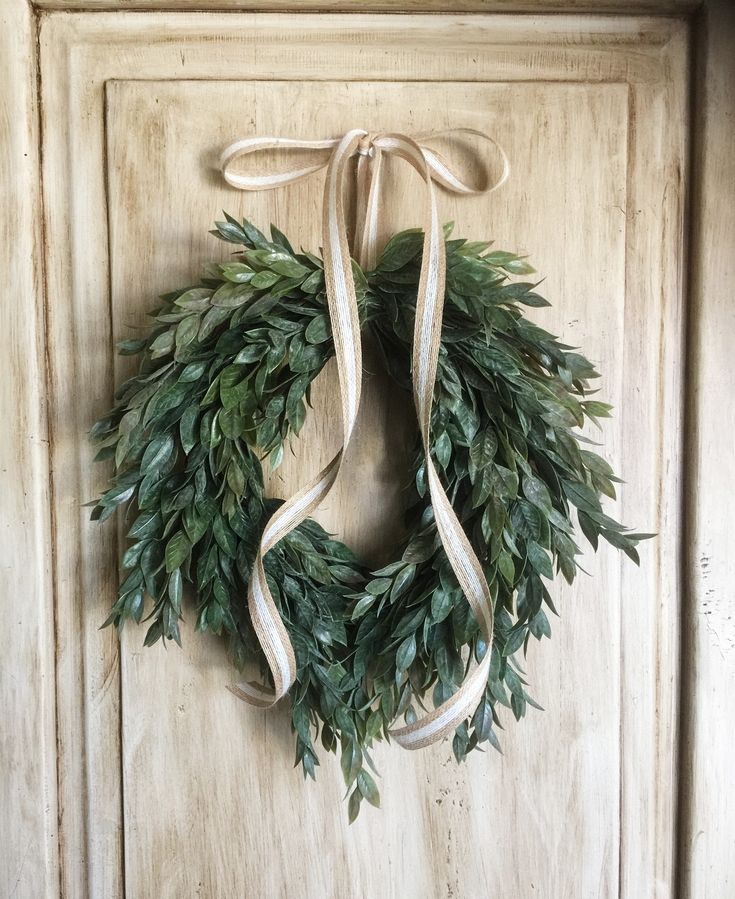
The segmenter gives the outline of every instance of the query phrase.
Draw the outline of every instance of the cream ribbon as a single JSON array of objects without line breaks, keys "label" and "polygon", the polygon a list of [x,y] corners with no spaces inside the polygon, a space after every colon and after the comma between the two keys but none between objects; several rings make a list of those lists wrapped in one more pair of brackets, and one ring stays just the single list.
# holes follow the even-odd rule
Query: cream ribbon
[{"label": "cream ribbon", "polygon": [[[439,536],[459,583],[480,626],[485,652],[479,663],[474,660],[459,690],[433,711],[418,721],[390,732],[404,748],[419,749],[453,732],[474,710],[484,694],[489,672],[494,626],[493,599],[483,571],[446,494],[430,455],[430,420],[441,339],[445,281],[445,252],[443,231],[438,214],[434,181],[453,193],[473,195],[492,192],[504,184],[509,175],[509,162],[503,150],[490,136],[472,129],[457,129],[413,139],[403,134],[385,133],[374,136],[355,128],[339,139],[309,140],[261,136],[237,141],[223,151],[220,168],[227,183],[239,189],[251,191],[275,189],[327,168],[323,215],[323,243],[326,293],[334,340],[342,402],[343,446],[329,464],[308,484],[276,510],[264,530],[249,585],[248,604],[253,624],[272,674],[275,690],[253,683],[239,684],[232,690],[244,700],[264,708],[273,705],[287,693],[297,674],[293,648],[266,581],[263,558],[280,540],[312,514],[334,485],[345,450],[353,434],[360,400],[362,367],[360,324],[345,221],[344,192],[349,160],[357,154],[357,202],[359,219],[355,237],[356,256],[363,267],[372,270],[376,260],[382,155],[402,157],[424,180],[426,202],[423,252],[417,296],[412,362],[414,399],[425,453],[428,486]],[[475,189],[459,179],[436,152],[422,142],[443,134],[476,136],[494,145],[503,159],[503,174],[494,182]],[[325,150],[325,160],[281,173],[254,176],[235,173],[231,166],[246,154],[270,150]]]}]

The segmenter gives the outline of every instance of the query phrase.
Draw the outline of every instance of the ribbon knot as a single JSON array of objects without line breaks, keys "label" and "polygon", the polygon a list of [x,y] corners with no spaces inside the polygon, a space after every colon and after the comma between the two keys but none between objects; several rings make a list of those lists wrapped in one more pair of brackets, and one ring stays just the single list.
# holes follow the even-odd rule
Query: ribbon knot
[{"label": "ribbon knot", "polygon": [[372,157],[374,154],[374,148],[372,144],[372,140],[369,134],[362,136],[358,144],[357,153],[361,156],[365,156]]},{"label": "ribbon knot", "polygon": [[[343,445],[335,457],[315,478],[278,508],[264,529],[248,588],[248,606],[256,633],[273,676],[274,691],[253,683],[237,685],[232,691],[255,706],[270,707],[286,694],[296,678],[297,668],[293,647],[267,584],[263,560],[268,551],[315,510],[329,492],[339,472],[344,450],[353,435],[361,393],[362,361],[360,326],[345,219],[344,194],[349,160],[357,155],[357,218],[354,240],[355,257],[364,269],[373,269],[376,261],[381,176],[384,156],[395,156],[408,162],[423,180],[425,191],[424,243],[417,297],[412,359],[413,394],[426,461],[428,487],[438,532],[449,562],[479,624],[485,651],[481,659],[474,662],[457,693],[421,720],[390,732],[404,748],[422,748],[450,733],[475,710],[486,689],[492,648],[494,615],[493,600],[483,569],[445,492],[430,455],[431,411],[441,338],[445,279],[444,235],[438,215],[434,182],[454,193],[472,195],[493,192],[509,178],[509,160],[500,146],[488,135],[472,129],[457,129],[416,138],[394,133],[372,134],[357,128],[336,139],[307,140],[273,137],[246,138],[229,145],[220,157],[224,181],[240,190],[259,191],[287,185],[326,168],[323,221],[325,287],[334,341],[342,403]],[[444,135],[472,135],[494,144],[504,164],[499,179],[474,188],[459,179],[438,153],[423,142]],[[324,151],[320,162],[269,175],[242,175],[231,170],[234,162],[247,154],[270,149]]]}]

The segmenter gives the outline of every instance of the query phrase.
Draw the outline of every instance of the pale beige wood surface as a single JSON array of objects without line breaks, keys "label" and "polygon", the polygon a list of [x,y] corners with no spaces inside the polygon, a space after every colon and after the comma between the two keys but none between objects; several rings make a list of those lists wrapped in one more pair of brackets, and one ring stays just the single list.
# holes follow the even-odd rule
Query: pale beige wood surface
[{"label": "pale beige wood surface", "polygon": [[687,585],[682,677],[684,687],[681,802],[681,895],[687,899],[714,899],[735,894],[735,776],[733,772],[735,700],[735,574],[731,518],[732,500],[735,490],[735,462],[728,433],[735,418],[732,356],[735,334],[735,5],[715,0],[702,24],[697,50],[700,64],[696,73],[695,140],[691,258],[691,337],[689,361],[690,400],[688,408],[686,569]]},{"label": "pale beige wood surface", "polygon": [[[66,895],[119,895],[124,884],[129,896],[291,895],[296,887],[305,896],[657,896],[671,893],[677,642],[679,453],[682,319],[682,174],[685,157],[686,35],[683,23],[661,19],[463,17],[106,14],[45,16],[41,36],[46,215],[59,648],[60,803],[63,810],[63,890]],[[222,188],[212,166],[221,143],[246,133],[334,133],[356,124],[417,130],[433,125],[472,125],[493,131],[509,150],[515,170],[510,185],[489,200],[442,199],[445,217],[457,219],[459,233],[495,237],[498,245],[533,254],[555,308],[537,316],[571,343],[580,343],[605,372],[604,393],[617,405],[617,417],[605,431],[605,453],[627,479],[618,510],[631,523],[661,532],[637,572],[609,551],[587,561],[594,577],[557,593],[563,614],[551,643],[535,646],[529,669],[537,698],[549,709],[507,729],[504,758],[483,754],[457,770],[446,745],[409,757],[395,749],[379,754],[385,796],[383,813],[367,814],[348,831],[336,762],[325,757],[317,786],[303,784],[291,767],[291,738],[283,711],[263,716],[243,706],[222,688],[232,675],[221,651],[187,631],[184,650],[141,650],[142,632],[125,635],[120,678],[113,635],[96,630],[115,591],[116,559],[114,528],[90,524],[80,505],[98,491],[105,472],[93,468],[83,433],[109,402],[118,368],[110,344],[128,333],[157,293],[196,276],[206,257],[223,252],[205,233],[221,205],[266,224],[273,219],[311,247],[318,239],[319,179],[268,196],[244,196]],[[364,407],[365,446],[322,516],[343,535],[376,554],[371,532],[389,516],[399,473],[385,468],[379,455],[403,416],[373,388]],[[324,419],[309,426],[308,449],[286,466],[276,489],[291,489],[317,466],[335,437]],[[415,202],[406,206],[410,174],[392,166],[388,189],[395,201],[386,229],[412,223]],[[297,824],[276,825],[279,814],[294,815]]]},{"label": "pale beige wood surface", "polygon": [[[301,821],[319,817],[331,845],[345,844],[345,867],[331,887],[333,895],[444,896],[447,878],[463,896],[507,888],[521,895],[531,888],[614,894],[617,871],[605,863],[616,856],[618,839],[619,716],[617,636],[575,671],[559,654],[619,631],[619,610],[614,602],[594,603],[596,590],[619,597],[619,560],[611,554],[587,563],[600,579],[575,591],[556,591],[565,614],[554,649],[546,645],[531,663],[532,679],[553,711],[510,731],[504,739],[508,760],[482,756],[457,772],[447,744],[416,756],[393,751],[377,753],[385,791],[383,814],[366,815],[345,837],[337,764],[323,765],[317,789],[304,794],[299,773],[290,771],[286,714],[274,713],[265,721],[221,691],[229,676],[226,659],[187,630],[187,667],[178,654],[140,652],[140,634],[127,635],[122,653],[124,770],[148,770],[161,793],[145,778],[126,778],[126,821],[135,822],[131,845],[141,847],[128,869],[127,881],[139,886],[159,878],[159,865],[169,837],[148,808],[165,808],[171,782],[187,781],[192,763],[199,768],[199,784],[177,796],[175,819],[185,820],[214,800],[218,818],[246,857],[264,850],[250,820],[237,821],[240,804],[268,794],[274,808],[291,808]],[[554,312],[541,318],[575,344],[582,340],[607,372],[606,393],[620,406],[622,370],[614,361],[624,353],[624,297],[625,235],[618,207],[625,207],[627,86],[420,84],[118,82],[108,87],[107,119],[109,142],[113,335],[119,339],[134,332],[163,278],[189,283],[192,259],[228,251],[206,235],[208,222],[220,207],[249,213],[258,223],[289,221],[292,237],[304,246],[318,246],[322,178],[273,194],[243,197],[210,177],[218,147],[241,132],[240,109],[250,110],[251,130],[265,134],[340,133],[356,120],[368,127],[420,131],[460,123],[489,129],[508,148],[519,171],[535,173],[489,201],[442,200],[444,218],[463,223],[458,233],[479,237],[503,236],[513,249],[538,249],[538,264],[551,273],[546,290],[561,299]],[[394,509],[381,501],[386,487],[393,498],[406,470],[391,470],[384,458],[394,432],[408,416],[392,415],[379,392],[366,395],[358,438],[337,488],[317,517],[358,548],[391,553],[392,540],[375,547],[375,535],[395,527]],[[323,380],[315,412],[276,486],[294,488],[326,464],[334,449],[339,409],[334,374]],[[256,893],[272,893],[280,866],[288,884],[297,876],[288,842],[276,853],[267,850],[264,871],[248,864],[223,867],[208,883],[231,895],[254,885]],[[408,170],[390,163],[384,194],[391,199],[383,229],[417,225],[416,183]],[[546,201],[558,209],[566,247],[564,254],[548,238],[549,220],[537,214],[532,198],[538,187],[556,180],[560,187],[545,191]],[[151,741],[185,747],[199,730],[204,715],[208,751],[171,759],[168,753],[151,757]],[[500,858],[483,859],[476,848],[489,839],[504,809],[512,808],[518,824],[495,841]],[[584,868],[564,874],[565,834],[573,834]],[[301,875],[306,895],[319,895],[327,872],[318,867]],[[559,259],[573,247],[586,254],[589,267],[574,274]],[[607,434],[606,452],[618,459],[623,419]],[[163,887],[172,897],[192,887],[191,879],[180,879]],[[584,192],[593,202],[580,202],[575,172],[588,168]],[[545,838],[562,808],[558,842],[549,846]],[[400,836],[407,814],[421,821],[408,838]],[[147,698],[157,690],[176,699],[168,708]],[[598,611],[594,621],[569,610],[578,603]],[[431,859],[434,840],[447,847],[449,858]],[[389,865],[399,851],[409,864],[391,874]],[[573,299],[586,291],[595,297],[595,309]],[[565,691],[584,693],[588,713]],[[299,842],[299,858],[310,855],[309,839]],[[143,252],[151,267],[143,276],[139,268]],[[382,839],[385,857],[368,849]],[[525,861],[530,870],[519,877],[514,869]],[[524,819],[533,827],[519,840]],[[140,145],[129,141],[132,132],[142,135]],[[569,802],[573,790],[587,801]],[[589,157],[605,162],[590,169]],[[324,853],[327,871],[334,858]],[[546,687],[555,684],[552,703]]]},{"label": "pale beige wood surface", "polygon": [[431,13],[443,12],[516,13],[594,13],[641,14],[650,13],[662,15],[690,13],[701,5],[702,0],[400,0],[287,0],[175,0],[37,0],[35,5],[43,9],[97,10],[110,9],[142,10],[146,9],[197,10],[217,10],[230,9],[234,11],[257,10],[269,11],[288,10],[348,12]]},{"label": "pale beige wood surface", "polygon": [[36,82],[35,23],[26,4],[3,0],[0,4],[0,296],[0,413],[3,431],[0,435],[0,809],[0,892],[3,896],[40,897],[55,895],[58,879],[54,673],[53,596],[51,582],[52,557],[50,535],[48,454],[46,437],[43,326],[43,282]]}]

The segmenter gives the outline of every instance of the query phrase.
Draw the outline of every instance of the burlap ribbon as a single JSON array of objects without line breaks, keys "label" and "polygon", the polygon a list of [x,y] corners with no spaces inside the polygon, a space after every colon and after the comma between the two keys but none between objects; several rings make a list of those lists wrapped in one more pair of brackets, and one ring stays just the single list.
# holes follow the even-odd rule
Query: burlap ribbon
[{"label": "burlap ribbon", "polygon": [[[409,163],[424,181],[425,212],[423,253],[417,297],[412,364],[414,399],[425,453],[428,485],[438,532],[448,559],[480,627],[485,655],[473,661],[459,690],[428,715],[414,723],[391,731],[398,744],[414,750],[433,743],[451,732],[474,711],[484,693],[488,676],[493,636],[493,600],[484,572],[450,503],[430,455],[430,420],[441,338],[445,281],[445,247],[433,182],[456,194],[486,194],[500,187],[510,174],[506,154],[489,135],[470,129],[458,129],[441,134],[472,135],[494,144],[504,163],[499,179],[474,188],[461,181],[434,150],[423,142],[440,134],[413,139],[403,134],[384,133],[373,136],[358,128],[337,139],[306,140],[272,137],[249,138],[232,143],[221,155],[221,169],[226,182],[239,189],[253,191],[273,189],[298,180],[327,167],[323,214],[323,244],[326,294],[332,327],[342,401],[343,446],[334,458],[313,480],[278,508],[265,527],[249,584],[248,602],[253,624],[273,676],[274,690],[252,683],[239,684],[233,690],[248,703],[268,708],[282,698],[293,684],[297,671],[293,647],[267,584],[263,560],[269,549],[314,512],[336,481],[345,449],[354,431],[361,393],[362,362],[360,325],[345,222],[344,191],[347,176],[352,175],[351,158],[357,155],[357,198],[358,220],[355,236],[356,258],[366,270],[375,266],[383,156],[396,156]],[[279,173],[263,175],[246,175],[233,172],[233,164],[247,154],[271,149],[324,151],[323,161]]]}]

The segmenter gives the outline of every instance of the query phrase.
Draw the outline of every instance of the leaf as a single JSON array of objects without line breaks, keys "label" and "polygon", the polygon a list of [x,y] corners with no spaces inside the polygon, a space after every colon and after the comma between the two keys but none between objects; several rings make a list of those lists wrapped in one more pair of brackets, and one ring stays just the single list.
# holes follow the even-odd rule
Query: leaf
[{"label": "leaf", "polygon": [[235,495],[239,497],[243,494],[245,487],[245,477],[239,465],[233,459],[228,467],[227,472],[227,482],[230,489]]},{"label": "leaf", "polygon": [[190,312],[200,312],[209,308],[210,302],[210,298],[213,292],[210,288],[197,287],[189,290],[178,296],[174,302],[176,306]]},{"label": "leaf", "polygon": [[529,274],[535,272],[535,269],[528,263],[521,259],[513,259],[502,266],[507,271],[513,274],[520,275]]},{"label": "leaf", "polygon": [[139,354],[147,345],[147,339],[129,339],[117,343],[118,354],[126,356]]},{"label": "leaf", "polygon": [[392,603],[408,589],[414,580],[416,572],[416,565],[409,564],[397,573],[393,581],[393,585],[390,591],[390,602]]},{"label": "leaf", "polygon": [[157,359],[172,352],[174,345],[174,331],[170,330],[166,330],[155,338],[150,345],[151,359]]},{"label": "leaf", "polygon": [[161,523],[161,515],[156,511],[147,511],[140,514],[126,535],[130,538],[142,539],[140,538],[155,536]]},{"label": "leaf", "polygon": [[535,541],[529,541],[526,548],[527,553],[527,557],[534,570],[548,578],[553,578],[553,570],[549,556]]},{"label": "leaf", "polygon": [[562,486],[565,494],[578,509],[584,512],[589,512],[593,513],[601,511],[600,501],[594,491],[585,485],[580,483],[575,483],[568,481],[563,481]]},{"label": "leaf", "polygon": [[294,250],[287,238],[272,222],[270,226],[272,242],[280,246],[288,252],[292,257],[294,254]]},{"label": "leaf", "polygon": [[179,425],[179,430],[182,447],[187,456],[195,446],[198,440],[199,424],[199,407],[197,403],[194,403],[187,408],[181,418]]},{"label": "leaf", "polygon": [[207,362],[197,362],[186,365],[178,379],[179,382],[187,383],[194,382],[200,379],[207,369]]},{"label": "leaf", "polygon": [[450,438],[445,430],[435,442],[433,447],[436,460],[442,469],[446,469],[451,458],[452,452],[452,443]]},{"label": "leaf", "polygon": [[278,258],[272,261],[270,260],[277,254],[271,254],[268,263],[271,270],[285,277],[296,279],[303,279],[310,273],[309,269],[302,265],[290,256],[286,254],[278,254]]},{"label": "leaf", "polygon": [[171,460],[174,450],[174,441],[169,431],[154,437],[147,446],[142,458],[140,467],[141,473],[146,474],[153,473],[160,474],[166,470]]},{"label": "leaf", "polygon": [[222,401],[223,409],[228,410],[240,404],[246,397],[248,390],[248,382],[244,375],[244,371],[242,367],[238,365],[230,365],[221,372],[219,386],[220,397]]},{"label": "leaf", "polygon": [[268,271],[261,271],[254,276],[250,283],[251,287],[260,290],[268,289],[276,284],[280,280],[280,276],[276,272]]},{"label": "leaf", "polygon": [[235,283],[248,283],[253,277],[255,273],[252,268],[242,263],[230,263],[221,266],[221,270],[224,277],[229,281]]},{"label": "leaf", "polygon": [[217,515],[214,520],[213,527],[213,532],[216,542],[225,554],[231,558],[235,558],[237,549],[235,536],[232,531],[228,526],[225,520],[221,515]]},{"label": "leaf", "polygon": [[522,484],[523,493],[529,501],[547,515],[552,511],[552,501],[546,484],[538,478],[530,476],[524,476]]},{"label": "leaf", "polygon": [[498,498],[510,500],[516,497],[518,489],[518,475],[509,469],[496,463],[493,467],[493,489]]},{"label": "leaf", "polygon": [[244,244],[248,244],[248,237],[240,226],[235,223],[229,221],[227,222],[215,222],[216,232],[211,232],[222,239],[233,243]]},{"label": "leaf", "polygon": [[354,823],[359,814],[360,806],[363,796],[358,787],[356,787],[351,794],[348,803],[348,819],[350,824]]},{"label": "leaf", "polygon": [[348,787],[352,785],[359,773],[362,766],[363,756],[360,748],[356,741],[348,737],[343,737],[342,746],[341,763],[341,767],[345,783]]},{"label": "leaf", "polygon": [[431,616],[434,622],[438,623],[442,621],[449,615],[452,610],[454,603],[452,595],[442,588],[437,588],[432,595],[431,608]]},{"label": "leaf", "polygon": [[229,310],[238,308],[242,306],[255,295],[253,289],[254,285],[254,277],[248,285],[242,284],[235,284],[228,282],[219,287],[211,297],[211,305]]},{"label": "leaf", "polygon": [[362,769],[357,777],[357,786],[361,794],[372,805],[378,809],[380,806],[380,798],[378,790],[374,780],[367,770]]},{"label": "leaf", "polygon": [[199,329],[199,315],[190,315],[183,319],[177,326],[175,340],[177,349],[181,349],[189,345],[195,339]]},{"label": "leaf", "polygon": [[469,457],[469,472],[470,480],[474,483],[477,473],[481,471],[492,462],[494,456],[497,450],[498,443],[495,434],[492,430],[485,430],[474,437],[470,446]]},{"label": "leaf", "polygon": [[505,266],[509,263],[513,262],[519,258],[511,253],[504,251],[494,251],[487,254],[484,258],[487,263],[498,266]]},{"label": "leaf", "polygon": [[416,641],[415,634],[412,634],[400,644],[396,653],[396,667],[398,671],[404,671],[408,669],[412,663],[416,655]]},{"label": "leaf", "polygon": [[497,563],[498,569],[507,583],[512,586],[515,581],[515,565],[513,561],[513,557],[507,551],[502,551],[498,557]]},{"label": "leaf", "polygon": [[353,621],[363,616],[375,602],[377,597],[369,594],[360,598],[354,608],[351,617]]},{"label": "leaf", "polygon": [[364,589],[369,593],[375,596],[379,596],[388,591],[391,587],[393,582],[390,578],[379,578],[371,580]]},{"label": "leaf", "polygon": [[309,344],[319,344],[324,342],[331,337],[331,324],[326,314],[321,314],[314,317],[305,330],[304,337]]},{"label": "leaf", "polygon": [[176,568],[170,575],[168,583],[168,594],[170,602],[177,613],[181,611],[181,603],[183,591],[183,582],[180,568]]},{"label": "leaf", "polygon": [[165,553],[165,559],[166,571],[170,573],[181,566],[188,557],[191,550],[191,545],[189,539],[183,531],[177,531],[169,540],[166,546]]},{"label": "leaf", "polygon": [[386,272],[396,271],[415,259],[421,251],[423,244],[423,234],[420,229],[410,229],[393,236],[385,247],[379,261],[378,270]]},{"label": "leaf", "polygon": [[492,714],[492,705],[487,699],[483,699],[478,706],[471,720],[471,724],[478,736],[478,741],[483,742],[489,739],[493,721]]}]

